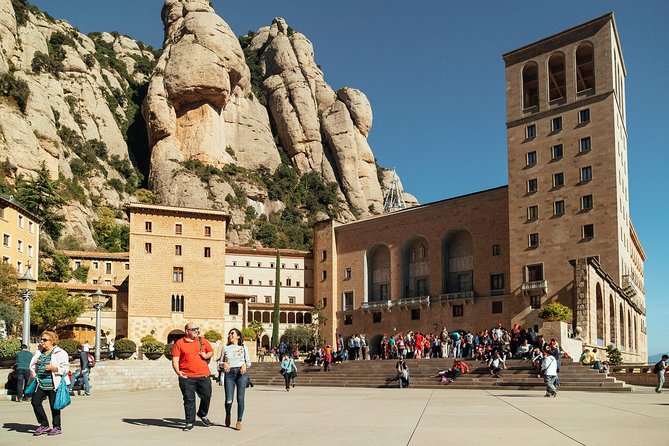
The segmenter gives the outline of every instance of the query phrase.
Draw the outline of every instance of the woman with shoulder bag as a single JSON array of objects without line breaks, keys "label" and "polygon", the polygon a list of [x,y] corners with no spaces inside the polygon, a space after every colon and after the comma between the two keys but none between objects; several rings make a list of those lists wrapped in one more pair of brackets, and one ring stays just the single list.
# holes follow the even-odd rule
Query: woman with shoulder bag
[{"label": "woman with shoulder bag", "polygon": [[[67,387],[69,384],[68,373],[70,369],[69,364],[69,356],[63,349],[57,346],[59,338],[55,332],[49,331],[43,331],[39,345],[30,363],[31,376],[37,379],[37,384],[31,402],[37,420],[40,425],[32,435],[37,436],[45,434],[51,436],[62,434],[61,423],[61,409],[54,408],[57,392],[61,384]],[[43,407],[43,401],[48,398],[51,410],[53,427],[49,427],[49,421]],[[67,394],[69,399],[69,390]]]},{"label": "woman with shoulder bag", "polygon": [[[286,391],[290,391],[290,381],[295,378],[296,374],[297,368],[294,361],[287,352],[281,363],[281,371],[285,379],[285,383]],[[295,385],[294,380],[293,382],[293,388]]]},{"label": "woman with shoulder bag", "polygon": [[243,344],[241,332],[238,329],[234,328],[229,331],[227,344],[224,348],[219,359],[219,368],[224,371],[225,407],[226,414],[225,423],[226,427],[229,427],[231,423],[231,410],[236,387],[237,399],[237,420],[235,430],[242,430],[242,421],[245,405],[245,392],[246,388],[249,384],[249,378],[247,372],[247,368],[251,366],[248,350]]}]

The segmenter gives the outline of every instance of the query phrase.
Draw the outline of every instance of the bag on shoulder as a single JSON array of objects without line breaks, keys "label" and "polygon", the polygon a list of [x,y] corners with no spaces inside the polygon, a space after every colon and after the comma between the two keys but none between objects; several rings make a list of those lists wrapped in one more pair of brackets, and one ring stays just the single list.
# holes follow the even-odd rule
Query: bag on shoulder
[{"label": "bag on shoulder", "polygon": [[[200,351],[204,351],[203,343],[202,338],[201,336],[198,336],[198,340],[200,345]],[[209,359],[205,359],[205,361],[208,365],[210,362],[211,358],[207,358]]]},{"label": "bag on shoulder", "polygon": [[89,369],[95,367],[96,363],[95,358],[89,353],[87,353],[88,365],[88,367]]},{"label": "bag on shoulder", "polygon": [[663,368],[662,361],[659,361],[655,364],[654,369],[654,373],[659,373]]}]

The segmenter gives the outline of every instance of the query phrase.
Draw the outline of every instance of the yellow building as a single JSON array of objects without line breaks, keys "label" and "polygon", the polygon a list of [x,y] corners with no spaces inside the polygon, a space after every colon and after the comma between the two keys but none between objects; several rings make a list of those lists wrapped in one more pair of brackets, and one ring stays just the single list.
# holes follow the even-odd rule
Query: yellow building
[{"label": "yellow building", "polygon": [[24,208],[11,197],[0,196],[0,235],[3,239],[0,248],[0,261],[15,268],[20,275],[24,274],[27,269],[33,277],[38,278],[38,257],[41,219]]}]

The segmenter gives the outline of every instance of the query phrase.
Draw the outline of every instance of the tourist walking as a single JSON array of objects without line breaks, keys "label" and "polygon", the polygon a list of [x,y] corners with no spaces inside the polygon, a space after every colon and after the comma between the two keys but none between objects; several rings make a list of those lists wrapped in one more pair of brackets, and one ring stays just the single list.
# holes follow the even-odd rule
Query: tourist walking
[{"label": "tourist walking", "polygon": [[190,322],[185,325],[185,335],[175,342],[172,353],[172,365],[174,370],[179,377],[179,386],[182,394],[185,414],[185,422],[184,431],[190,431],[194,426],[195,418],[196,394],[201,399],[197,414],[206,428],[212,424],[207,417],[212,393],[209,365],[207,361],[213,356],[213,349],[208,341],[199,336],[200,329]]},{"label": "tourist walking", "polygon": [[403,357],[400,357],[396,365],[398,383],[400,389],[404,388],[408,388],[411,383],[410,374],[408,366],[405,361]]},{"label": "tourist walking", "polygon": [[23,392],[28,385],[31,377],[30,368],[30,364],[33,354],[28,350],[28,346],[22,343],[20,351],[16,353],[16,367],[17,381],[16,400],[17,402],[26,401],[27,399]]},{"label": "tourist walking", "polygon": [[114,360],[115,358],[115,344],[113,339],[110,339],[108,344],[109,358],[110,360]]},{"label": "tourist walking", "polygon": [[665,381],[665,372],[669,366],[666,362],[669,360],[669,356],[665,354],[658,363],[655,364],[654,371],[657,376],[657,385],[656,390],[655,388],[656,393],[662,393],[662,389],[664,385]]},{"label": "tourist walking", "polygon": [[546,385],[546,392],[545,397],[554,397],[557,395],[558,391],[555,385],[557,380],[558,368],[557,359],[551,353],[550,347],[547,347],[546,356],[542,363],[541,369],[544,374],[544,378]]},{"label": "tourist walking", "polygon": [[69,391],[72,392],[74,384],[78,377],[82,377],[84,383],[85,395],[90,397],[89,368],[89,353],[84,352],[82,346],[77,346],[78,358],[80,363],[80,367],[76,370],[72,376],[71,381],[69,385]]},{"label": "tourist walking", "polygon": [[243,339],[241,333],[238,329],[234,328],[229,331],[228,336],[227,345],[224,347],[219,360],[219,366],[224,370],[225,408],[226,415],[225,420],[225,426],[229,427],[231,423],[231,411],[236,388],[237,406],[237,419],[235,427],[238,431],[242,429],[242,424],[245,405],[245,391],[249,384],[249,378],[246,370],[251,366],[250,356],[246,347],[243,343]]},{"label": "tourist walking", "polygon": [[[46,434],[52,436],[62,434],[61,421],[61,410],[54,408],[57,391],[64,379],[64,384],[68,385],[69,361],[69,356],[63,349],[57,346],[59,338],[55,332],[49,331],[44,331],[41,336],[38,349],[32,357],[30,364],[31,375],[37,379],[36,387],[31,402],[37,421],[39,425],[33,434],[35,436]],[[49,421],[43,407],[43,401],[48,398],[51,411],[53,428],[49,426]]]},{"label": "tourist walking", "polygon": [[295,386],[295,380],[297,369],[296,365],[293,359],[286,353],[281,363],[281,372],[284,377],[286,391],[290,391],[290,383],[292,379],[293,388]]}]

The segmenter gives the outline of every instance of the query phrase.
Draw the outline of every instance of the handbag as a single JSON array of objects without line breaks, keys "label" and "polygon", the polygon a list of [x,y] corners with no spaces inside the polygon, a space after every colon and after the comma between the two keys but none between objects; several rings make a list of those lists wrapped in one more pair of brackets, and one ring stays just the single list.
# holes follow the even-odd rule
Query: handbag
[{"label": "handbag", "polygon": [[69,394],[69,390],[67,384],[65,383],[65,379],[62,379],[55,396],[53,407],[54,410],[61,410],[71,404],[71,399]]},{"label": "handbag", "polygon": [[[198,340],[200,345],[200,351],[205,351],[204,348],[202,338],[201,336],[198,336]],[[206,359],[205,360],[206,363],[209,364],[211,359],[211,356],[210,358]]]},{"label": "handbag", "polygon": [[24,396],[27,397],[32,397],[36,391],[37,379],[33,379],[29,384],[24,391]]}]

